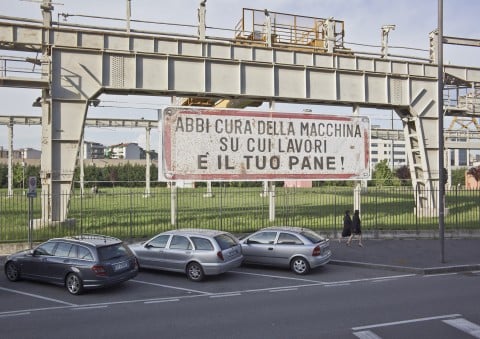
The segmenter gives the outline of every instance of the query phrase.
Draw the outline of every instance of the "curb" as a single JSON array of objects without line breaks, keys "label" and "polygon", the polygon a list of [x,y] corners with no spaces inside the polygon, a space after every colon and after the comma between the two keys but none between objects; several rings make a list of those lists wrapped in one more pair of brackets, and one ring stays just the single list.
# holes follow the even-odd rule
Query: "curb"
[{"label": "curb", "polygon": [[447,273],[451,273],[466,272],[480,270],[480,264],[462,265],[458,265],[442,267],[420,268],[400,266],[379,264],[358,262],[337,260],[330,260],[329,264],[354,267],[369,268],[402,272],[404,272],[416,274],[429,275]]}]

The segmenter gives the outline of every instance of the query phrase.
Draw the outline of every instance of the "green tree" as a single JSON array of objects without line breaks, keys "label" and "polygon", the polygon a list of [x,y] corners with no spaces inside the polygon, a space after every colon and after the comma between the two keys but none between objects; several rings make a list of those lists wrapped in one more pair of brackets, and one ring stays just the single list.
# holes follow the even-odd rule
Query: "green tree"
[{"label": "green tree", "polygon": [[378,163],[377,164],[373,172],[373,176],[374,184],[377,186],[397,186],[400,184],[400,180],[394,176],[394,175],[392,171],[389,167],[387,163],[389,162],[385,159]]},{"label": "green tree", "polygon": [[467,170],[467,168],[460,168],[456,169],[452,169],[451,174],[451,187],[460,185],[461,186],[465,185],[465,177]]},{"label": "green tree", "polygon": [[2,188],[6,188],[8,185],[7,179],[8,177],[8,166],[5,164],[0,164],[0,187]]},{"label": "green tree", "polygon": [[20,188],[24,187],[25,181],[25,171],[24,173],[25,168],[23,167],[22,163],[15,163],[13,166],[12,170],[13,178],[13,186],[16,188]]},{"label": "green tree", "polygon": [[411,176],[410,170],[407,164],[396,169],[395,173],[397,178],[398,178],[403,186],[409,185],[410,184]]}]

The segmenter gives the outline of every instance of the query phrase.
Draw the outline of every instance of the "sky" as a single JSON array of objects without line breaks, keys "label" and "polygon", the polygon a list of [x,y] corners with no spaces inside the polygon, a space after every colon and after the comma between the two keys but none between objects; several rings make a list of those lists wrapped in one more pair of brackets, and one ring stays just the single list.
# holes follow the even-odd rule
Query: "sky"
[{"label": "sky", "polygon": [[[242,8],[247,8],[323,18],[332,18],[345,22],[345,46],[355,51],[380,52],[381,30],[382,25],[393,24],[397,27],[389,35],[390,53],[428,58],[429,33],[437,28],[438,0],[403,0],[399,1],[385,0],[207,0],[206,6],[207,12],[206,23],[209,28],[206,34],[213,36],[234,34],[216,28],[234,29],[242,14]],[[161,22],[165,24],[145,27],[145,29],[196,34],[196,28],[167,25],[166,23],[197,25],[197,9],[201,0],[160,1],[156,0],[131,0],[131,18],[137,20]],[[107,26],[123,27],[123,22],[86,18],[72,15],[84,15],[125,19],[127,0],[54,0],[53,20],[63,20],[62,13],[69,14],[67,21],[71,23],[100,24]],[[103,95],[99,107],[89,109],[87,117],[157,119],[157,110],[170,104],[170,97],[108,96]],[[444,12],[444,35],[476,39],[480,39],[480,26],[476,24],[480,10],[480,0],[443,0]],[[0,115],[27,115],[40,116],[40,109],[31,105],[34,100],[41,95],[40,90],[16,89],[0,87]],[[145,147],[145,131],[141,129],[87,128],[85,130],[85,140],[98,142],[108,145],[124,142],[137,142]],[[0,15],[41,20],[40,2],[36,0],[0,0]],[[480,47],[444,46],[444,63],[480,68]],[[41,126],[15,126],[14,128],[14,149],[29,147],[40,149]],[[370,116],[372,124],[388,128],[393,124],[398,129],[401,125],[397,118],[388,111],[361,108],[360,114]],[[278,111],[298,112],[307,107],[316,113],[351,114],[351,108],[328,106],[307,106],[277,104],[274,108]],[[0,147],[8,148],[8,131],[6,126],[0,125]],[[152,150],[158,148],[158,131],[151,131]],[[15,55],[10,51],[0,50],[0,56]],[[133,22],[131,28],[144,28]],[[260,109],[269,109],[264,105]]]}]

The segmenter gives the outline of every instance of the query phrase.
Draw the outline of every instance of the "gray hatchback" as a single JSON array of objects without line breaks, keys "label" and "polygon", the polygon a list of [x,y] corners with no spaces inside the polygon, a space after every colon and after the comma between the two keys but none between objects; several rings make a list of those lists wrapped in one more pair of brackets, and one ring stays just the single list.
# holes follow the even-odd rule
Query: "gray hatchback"
[{"label": "gray hatchback", "polygon": [[329,240],[306,228],[292,227],[269,227],[260,230],[244,238],[240,242],[242,247],[242,251],[245,259],[244,263],[250,263],[283,267],[288,267],[297,274],[307,274],[313,268],[327,264],[329,262],[331,255]]},{"label": "gray hatchback", "polygon": [[52,283],[65,286],[70,293],[76,295],[80,294],[86,289],[118,284],[128,280],[136,276],[138,272],[137,260],[127,246],[120,239],[101,235],[79,235],[79,236],[51,239],[41,244],[32,250],[26,250],[7,256],[4,269],[6,276],[10,281],[16,281],[22,278]]},{"label": "gray hatchback", "polygon": [[140,268],[145,268],[186,273],[188,278],[193,281],[202,281],[205,275],[214,275],[223,273],[229,270],[240,266],[243,260],[240,245],[234,236],[227,232],[205,229],[179,229],[161,233],[146,242],[129,245],[137,258]]}]

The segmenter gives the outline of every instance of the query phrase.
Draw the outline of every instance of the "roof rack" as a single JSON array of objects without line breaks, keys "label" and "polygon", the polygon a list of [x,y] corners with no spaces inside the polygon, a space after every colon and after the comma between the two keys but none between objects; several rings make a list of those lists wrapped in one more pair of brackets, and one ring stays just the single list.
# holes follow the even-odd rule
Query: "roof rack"
[{"label": "roof rack", "polygon": [[75,235],[77,236],[72,236],[73,239],[80,240],[102,240],[106,243],[108,239],[109,240],[119,241],[121,239],[119,239],[115,237],[97,234],[93,234],[85,233],[86,234]]}]

